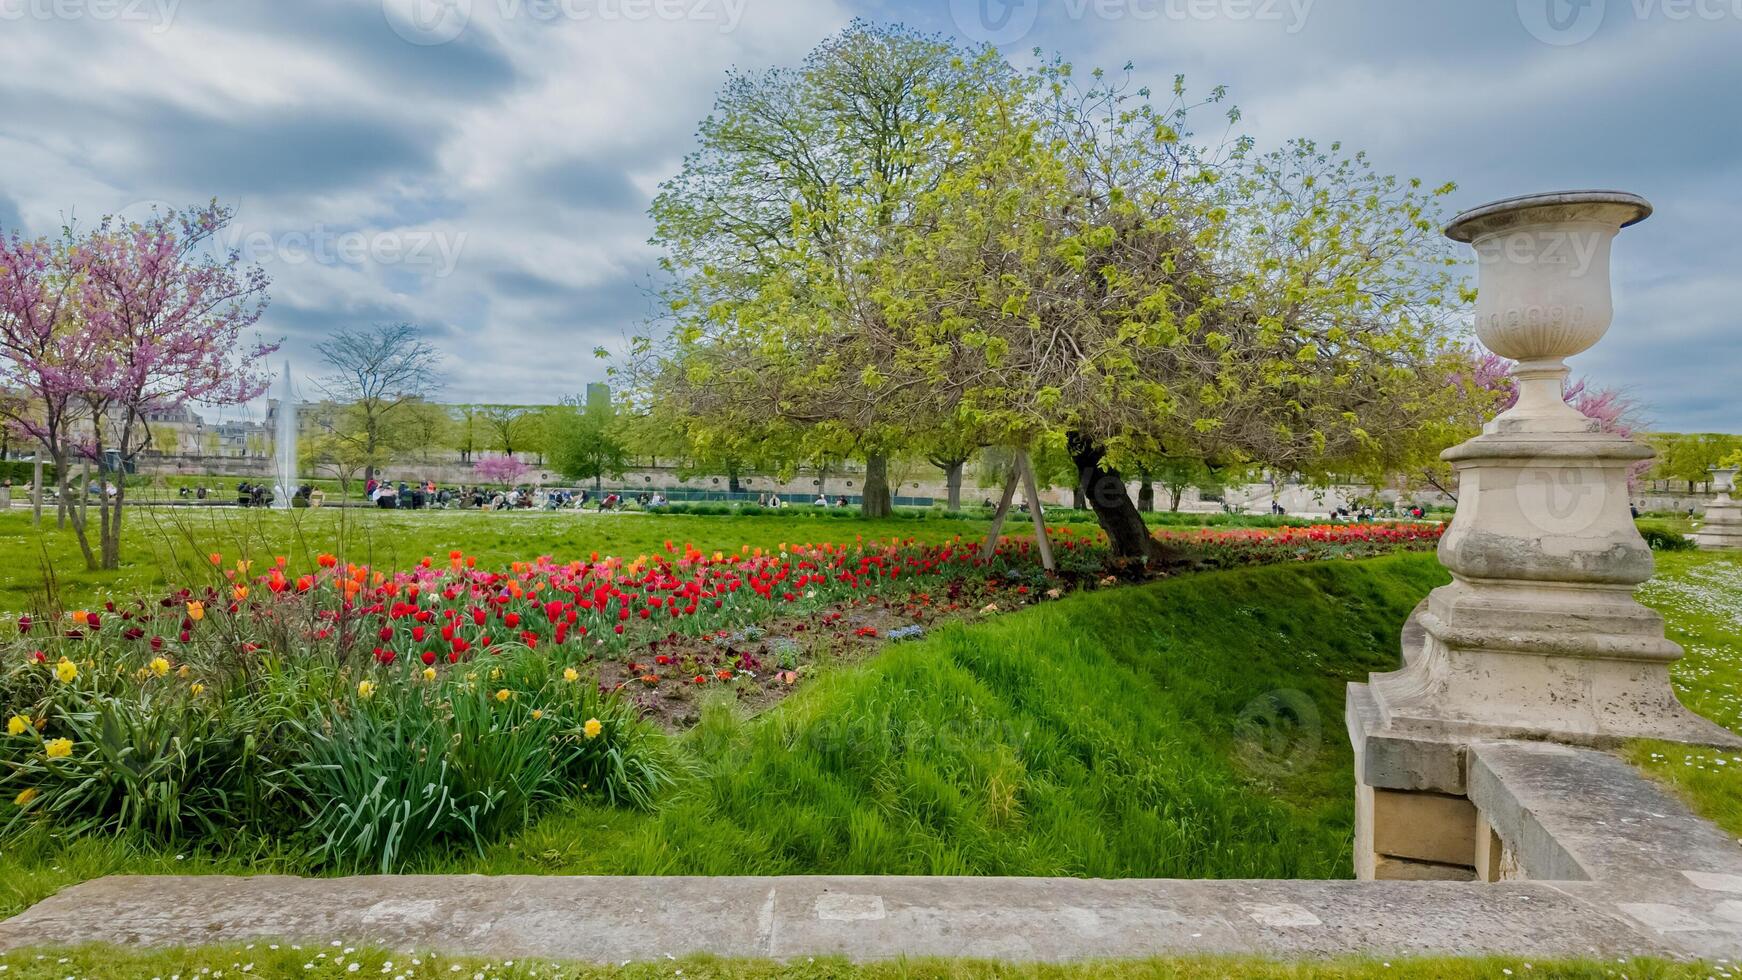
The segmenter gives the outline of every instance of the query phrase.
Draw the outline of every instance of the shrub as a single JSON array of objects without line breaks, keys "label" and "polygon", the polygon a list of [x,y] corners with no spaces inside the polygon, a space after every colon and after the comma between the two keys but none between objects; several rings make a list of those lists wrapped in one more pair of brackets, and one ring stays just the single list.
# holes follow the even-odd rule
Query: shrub
[{"label": "shrub", "polygon": [[1641,521],[1636,523],[1640,532],[1653,551],[1683,551],[1696,549],[1698,544],[1671,525]]}]

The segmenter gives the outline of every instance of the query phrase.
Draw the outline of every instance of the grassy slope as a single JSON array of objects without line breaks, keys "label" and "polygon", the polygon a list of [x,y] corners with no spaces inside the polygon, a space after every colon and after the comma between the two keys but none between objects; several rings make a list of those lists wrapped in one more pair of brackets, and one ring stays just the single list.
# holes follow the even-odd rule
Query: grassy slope
[{"label": "grassy slope", "polygon": [[1363,980],[1469,980],[1509,976],[1585,980],[1622,976],[1642,980],[1693,980],[1713,974],[1709,966],[1638,960],[1615,962],[1549,963],[1504,959],[1366,961],[1342,959],[1283,964],[1256,959],[1202,958],[1039,966],[967,961],[904,960],[857,966],[834,958],[786,963],[700,958],[627,965],[559,964],[538,960],[492,961],[341,948],[271,949],[266,943],[249,946],[156,952],[121,951],[103,947],[54,952],[19,951],[0,955],[8,980],[60,980],[65,977],[95,977],[116,980],[223,974],[263,978],[349,976],[348,967],[357,962],[357,976],[376,977],[392,972],[404,976],[519,978],[543,977],[684,978],[691,980],[826,980],[907,980],[918,977],[946,980],[988,980],[992,978],[1128,980],[1221,980],[1232,977],[1266,980]]},{"label": "grassy slope", "polygon": [[[1692,709],[1742,734],[1742,554],[1684,552],[1659,555],[1658,577],[1641,590],[1641,600],[1664,615],[1669,637],[1683,646],[1687,656],[1671,668],[1679,697]],[[1724,753],[1650,741],[1632,746],[1629,753],[1634,762],[1681,793],[1697,811],[1742,840],[1742,753]]]},{"label": "grassy slope", "polygon": [[[987,623],[947,627],[931,638],[829,677],[767,716],[743,723],[717,711],[683,741],[699,776],[650,818],[585,809],[550,817],[486,857],[489,870],[655,874],[852,873],[1216,877],[1346,877],[1351,826],[1350,754],[1341,719],[1345,682],[1395,664],[1397,629],[1413,604],[1444,576],[1430,556],[1412,555],[1361,563],[1336,562],[1187,577],[1137,589],[1086,594]],[[1279,715],[1277,704],[1296,706],[1298,725]]]},{"label": "grassy slope", "polygon": [[[414,869],[428,872],[705,874],[897,873],[1200,877],[1346,877],[1351,829],[1350,753],[1341,720],[1344,682],[1396,663],[1396,633],[1409,608],[1444,575],[1429,554],[1361,562],[1326,562],[1184,577],[1144,587],[1087,593],[987,622],[946,627],[931,637],[820,678],[768,715],[743,721],[717,710],[676,746],[696,773],[652,815],[584,806],[555,813],[482,855],[452,855]],[[39,835],[9,842],[0,859],[0,915],[15,911],[71,883],[109,873],[260,873],[304,870],[286,846],[238,840],[218,854],[140,852],[123,840],[83,839],[66,844]]]}]

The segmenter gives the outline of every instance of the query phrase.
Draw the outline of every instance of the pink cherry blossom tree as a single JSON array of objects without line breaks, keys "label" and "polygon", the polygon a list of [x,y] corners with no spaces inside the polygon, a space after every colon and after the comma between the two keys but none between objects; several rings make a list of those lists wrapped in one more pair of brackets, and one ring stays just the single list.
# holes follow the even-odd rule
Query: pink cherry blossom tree
[{"label": "pink cherry blossom tree", "polygon": [[498,456],[479,459],[473,466],[474,475],[481,481],[490,484],[514,486],[532,469],[526,463],[512,456]]},{"label": "pink cherry blossom tree", "polygon": [[60,519],[65,524],[69,496],[64,492],[78,424],[83,416],[83,401],[74,393],[88,360],[90,335],[80,328],[76,276],[70,269],[66,244],[0,231],[0,422],[14,434],[37,445],[37,472],[32,491],[35,521],[41,520],[41,463],[46,453],[61,478]]},{"label": "pink cherry blossom tree", "polygon": [[[1565,386],[1563,396],[1567,404],[1598,424],[1601,431],[1629,438],[1645,427],[1640,406],[1617,389],[1592,387],[1586,379],[1577,379]],[[1511,409],[1518,400],[1518,389],[1510,374],[1513,362],[1496,354],[1485,352],[1474,358],[1468,374],[1460,382],[1467,380],[1474,391],[1491,398],[1496,414]],[[1430,471],[1426,474],[1428,483],[1455,500],[1457,496],[1448,489],[1449,467],[1443,472]],[[1636,485],[1651,466],[1650,460],[1634,465],[1629,474],[1630,483]]]},{"label": "pink cherry blossom tree", "polygon": [[[58,382],[85,406],[89,442],[80,448],[91,459],[122,473],[152,441],[150,415],[189,404],[220,405],[244,403],[264,393],[269,383],[264,361],[277,345],[254,342],[246,335],[265,311],[268,279],[259,266],[244,267],[238,252],[217,249],[215,235],[233,219],[233,211],[214,202],[202,208],[154,213],[144,221],[129,223],[110,216],[84,237],[69,237],[68,264],[77,284],[76,349],[81,352],[81,376]],[[125,481],[118,473],[113,489],[99,495],[99,545],[94,555],[82,516],[73,523],[89,565],[108,569],[118,567],[126,493]]]}]

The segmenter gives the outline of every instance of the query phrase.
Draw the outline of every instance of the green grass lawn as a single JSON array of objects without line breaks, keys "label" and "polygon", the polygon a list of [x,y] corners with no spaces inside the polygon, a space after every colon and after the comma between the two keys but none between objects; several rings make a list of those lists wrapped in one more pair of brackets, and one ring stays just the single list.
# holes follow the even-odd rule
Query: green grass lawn
[{"label": "green grass lawn", "polygon": [[[1678,552],[1658,555],[1658,576],[1641,590],[1641,599],[1664,616],[1669,638],[1682,645],[1687,655],[1671,668],[1678,695],[1692,710],[1742,734],[1742,554],[1703,552]],[[1675,788],[1700,813],[1742,840],[1742,753],[1695,749],[1669,743],[1643,742],[1630,747],[1629,757],[1653,776]]]},{"label": "green grass lawn", "polygon": [[1025,980],[1224,980],[1235,977],[1257,980],[1461,980],[1539,977],[1548,980],[1600,980],[1624,976],[1636,980],[1693,980],[1714,975],[1709,966],[1636,959],[1622,961],[1534,962],[1512,958],[1380,960],[1339,959],[1286,963],[1250,958],[1207,957],[1058,965],[1019,965],[986,961],[905,959],[876,964],[855,964],[832,958],[796,960],[788,963],[695,957],[657,963],[605,964],[556,963],[544,960],[487,960],[372,950],[258,943],[242,946],[147,952],[98,947],[55,951],[22,950],[0,955],[8,980],[61,980],[70,976],[120,980],[227,975],[266,978],[349,976],[480,977],[498,980],[529,978],[687,978],[693,980],[873,980],[1021,978]]}]

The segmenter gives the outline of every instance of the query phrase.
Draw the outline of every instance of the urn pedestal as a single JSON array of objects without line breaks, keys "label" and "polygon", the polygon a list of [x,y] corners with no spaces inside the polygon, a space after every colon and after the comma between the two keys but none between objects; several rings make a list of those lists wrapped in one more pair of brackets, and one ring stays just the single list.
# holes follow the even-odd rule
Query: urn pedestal
[{"label": "urn pedestal", "polygon": [[1446,234],[1475,248],[1479,261],[1478,337],[1491,351],[1514,360],[1519,400],[1475,438],[1442,454],[1458,472],[1458,507],[1438,553],[1454,582],[1433,592],[1412,617],[1402,669],[1350,685],[1347,716],[1357,763],[1357,873],[1366,878],[1476,877],[1478,861],[1465,842],[1485,842],[1478,815],[1465,798],[1464,748],[1474,740],[1526,738],[1605,747],[1639,736],[1715,745],[1742,745],[1742,739],[1686,710],[1674,695],[1667,668],[1682,652],[1665,637],[1660,617],[1634,600],[1634,588],[1653,574],[1653,555],[1632,521],[1627,473],[1652,450],[1607,432],[1564,402],[1565,360],[1599,342],[1612,320],[1609,266],[1611,245],[1620,230],[1651,213],[1644,199],[1618,192],[1570,192],[1504,200],[1459,215]]},{"label": "urn pedestal", "polygon": [[1713,468],[1714,482],[1718,495],[1706,508],[1701,529],[1693,537],[1702,550],[1719,550],[1742,549],[1742,502],[1733,499],[1734,481],[1739,471],[1737,467]]}]

